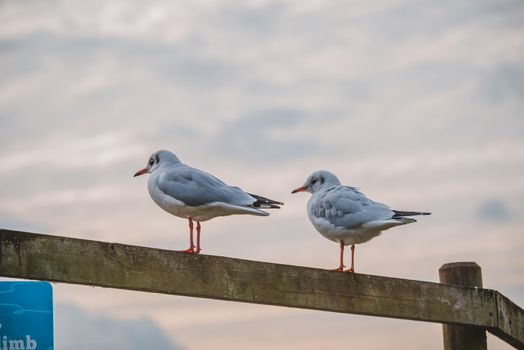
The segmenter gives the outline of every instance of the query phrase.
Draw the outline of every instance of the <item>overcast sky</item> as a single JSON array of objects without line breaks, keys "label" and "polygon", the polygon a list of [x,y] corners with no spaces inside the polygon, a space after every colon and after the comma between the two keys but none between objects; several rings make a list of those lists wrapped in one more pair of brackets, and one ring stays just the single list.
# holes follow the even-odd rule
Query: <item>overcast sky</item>
[{"label": "overcast sky", "polygon": [[[415,224],[393,229],[356,249],[357,272],[437,282],[439,266],[450,261],[476,261],[483,269],[484,287],[498,290],[520,305],[524,305],[524,218],[524,89],[524,4],[520,1],[261,1],[135,1],[3,0],[0,5],[0,227],[171,249],[187,248],[187,221],[163,213],[148,197],[145,177],[132,178],[133,173],[144,166],[151,152],[169,148],[183,161],[212,173],[233,185],[286,203],[283,209],[266,218],[242,216],[216,219],[203,224],[203,253],[323,268],[337,267],[338,246],[320,236],[309,223],[305,211],[308,194],[289,195],[315,169],[330,169],[345,184],[359,187],[367,196],[401,210],[421,210],[435,213]],[[163,348],[308,349],[351,347],[362,349],[441,349],[441,325],[328,313],[54,284],[56,304],[65,305],[56,310],[57,325],[112,323],[115,330],[144,329],[141,339],[157,339]],[[508,348],[493,336],[487,336],[492,349]],[[67,348],[68,340],[57,328],[57,346]]]}]

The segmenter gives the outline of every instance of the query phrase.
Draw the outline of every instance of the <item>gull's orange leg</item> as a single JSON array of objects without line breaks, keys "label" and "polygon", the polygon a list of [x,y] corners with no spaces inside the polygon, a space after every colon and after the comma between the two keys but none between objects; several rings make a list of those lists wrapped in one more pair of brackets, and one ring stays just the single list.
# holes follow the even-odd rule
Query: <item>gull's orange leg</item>
[{"label": "gull's orange leg", "polygon": [[343,263],[344,253],[344,243],[342,242],[340,242],[340,266],[337,268],[333,270],[335,271],[342,272],[344,267],[345,267]]},{"label": "gull's orange leg", "polygon": [[189,253],[195,253],[194,247],[195,248],[193,241],[193,222],[191,218],[189,218],[189,230],[190,246],[188,249],[184,250],[180,251],[182,252]]},{"label": "gull's orange leg", "polygon": [[197,233],[197,241],[195,254],[199,254],[201,250],[200,245],[200,239],[201,227],[200,222],[197,221],[197,225],[196,229]]},{"label": "gull's orange leg", "polygon": [[344,271],[348,272],[355,272],[354,269],[354,253],[355,247],[354,243],[351,247],[351,267],[348,269]]}]

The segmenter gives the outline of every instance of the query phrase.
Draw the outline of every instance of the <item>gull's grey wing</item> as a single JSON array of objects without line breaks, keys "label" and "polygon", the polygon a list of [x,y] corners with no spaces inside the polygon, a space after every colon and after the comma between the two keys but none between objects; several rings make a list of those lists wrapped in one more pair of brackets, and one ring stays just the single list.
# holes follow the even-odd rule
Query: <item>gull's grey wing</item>
[{"label": "gull's grey wing", "polygon": [[326,190],[311,198],[310,209],[311,213],[318,217],[326,219],[335,226],[350,229],[359,227],[365,223],[376,220],[383,220],[390,219],[394,214],[387,205],[370,200],[363,194],[353,187],[343,186],[334,186]]},{"label": "gull's grey wing", "polygon": [[229,186],[219,179],[210,174],[183,164],[180,165],[163,172],[160,176],[158,182],[159,189],[166,194],[183,202],[189,206],[198,206],[214,202],[220,202],[242,206],[251,206],[255,201],[255,199],[237,187]]}]

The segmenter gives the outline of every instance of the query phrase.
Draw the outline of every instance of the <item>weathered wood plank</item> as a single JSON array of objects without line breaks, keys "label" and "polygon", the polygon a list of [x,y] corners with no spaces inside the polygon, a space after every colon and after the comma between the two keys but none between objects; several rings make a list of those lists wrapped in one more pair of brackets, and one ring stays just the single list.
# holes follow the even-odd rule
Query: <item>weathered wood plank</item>
[{"label": "weathered wood plank", "polygon": [[524,349],[524,310],[503,295],[497,292],[498,327],[489,330],[490,332],[499,337],[518,349]]},{"label": "weathered wood plank", "polygon": [[[496,291],[490,290],[360,274],[340,273],[325,270],[204,255],[194,255],[158,249],[6,230],[0,230],[0,276],[33,279],[197,297],[348,313],[443,323],[463,324],[498,329]],[[514,328],[506,328],[501,332],[510,331]]]}]

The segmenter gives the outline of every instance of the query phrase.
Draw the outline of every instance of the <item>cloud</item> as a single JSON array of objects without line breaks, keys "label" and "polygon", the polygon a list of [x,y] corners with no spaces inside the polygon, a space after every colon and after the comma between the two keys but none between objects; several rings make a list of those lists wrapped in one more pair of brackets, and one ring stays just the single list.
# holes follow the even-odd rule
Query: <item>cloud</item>
[{"label": "cloud", "polygon": [[512,215],[510,210],[507,205],[503,200],[496,198],[490,198],[485,200],[478,206],[476,214],[477,218],[483,221],[498,223],[506,223],[512,221]]},{"label": "cloud", "polygon": [[1,211],[0,214],[0,228],[5,229],[32,232],[38,232],[38,229],[33,225],[27,222],[15,218],[11,215],[10,217],[6,217]]},{"label": "cloud", "polygon": [[307,123],[309,119],[305,111],[294,108],[270,108],[266,109],[253,111],[249,114],[225,125],[211,144],[211,148],[216,145],[223,157],[233,157],[258,164],[279,163],[288,161],[294,158],[302,158],[306,156],[312,156],[319,153],[315,139],[309,140],[296,137],[296,132],[302,123]]},{"label": "cloud", "polygon": [[99,314],[88,312],[72,304],[61,304],[56,305],[54,310],[56,333],[56,348],[81,350],[104,349],[115,349],[138,350],[150,349],[161,350],[171,350],[182,349],[179,345],[175,344],[154,322],[147,318],[122,320]]},{"label": "cloud", "polygon": [[121,162],[126,160],[143,150],[139,145],[130,145],[129,136],[116,133],[108,133],[104,134],[93,135],[85,138],[72,140],[68,143],[68,147],[62,147],[60,142],[55,142],[44,144],[37,148],[28,149],[24,152],[19,152],[6,155],[0,165],[0,171],[4,173],[13,171],[14,172],[25,169],[32,168],[52,167],[59,170],[70,169],[84,169],[92,167],[102,167]]},{"label": "cloud", "polygon": [[504,102],[507,100],[515,100],[520,102],[521,108],[523,104],[521,99],[524,94],[524,71],[517,63],[506,63],[491,68],[483,75],[478,88],[482,98],[488,99],[489,103],[499,103]]}]

